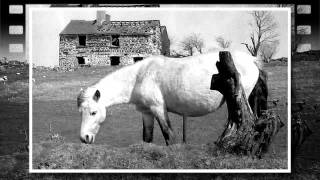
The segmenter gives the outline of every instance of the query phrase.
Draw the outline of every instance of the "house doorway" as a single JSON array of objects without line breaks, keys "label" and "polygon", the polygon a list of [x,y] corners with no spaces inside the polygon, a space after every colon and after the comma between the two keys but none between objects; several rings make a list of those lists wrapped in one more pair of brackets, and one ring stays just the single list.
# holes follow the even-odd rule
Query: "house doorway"
[{"label": "house doorway", "polygon": [[139,61],[143,60],[143,57],[135,57],[133,58],[134,62],[135,63]]},{"label": "house doorway", "polygon": [[120,57],[118,56],[111,56],[110,58],[111,66],[116,66],[120,64]]}]

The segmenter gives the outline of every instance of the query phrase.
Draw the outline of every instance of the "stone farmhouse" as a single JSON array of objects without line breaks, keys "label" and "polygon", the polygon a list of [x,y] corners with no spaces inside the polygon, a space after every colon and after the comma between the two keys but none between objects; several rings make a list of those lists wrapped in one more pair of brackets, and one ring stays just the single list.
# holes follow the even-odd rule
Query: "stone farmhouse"
[{"label": "stone farmhouse", "polygon": [[103,11],[97,11],[97,19],[92,21],[78,20],[71,20],[69,24],[64,29],[60,34],[59,53],[59,66],[64,69],[68,69],[86,65],[98,66],[109,65],[125,65],[132,64],[145,58],[151,55],[170,55],[170,43],[167,32],[166,27],[161,25],[159,20],[127,21],[110,21],[110,16]]}]

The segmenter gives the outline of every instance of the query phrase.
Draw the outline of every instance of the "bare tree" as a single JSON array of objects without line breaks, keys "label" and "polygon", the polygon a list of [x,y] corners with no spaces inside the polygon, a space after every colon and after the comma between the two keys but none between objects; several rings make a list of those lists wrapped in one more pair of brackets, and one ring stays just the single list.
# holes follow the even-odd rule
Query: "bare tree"
[{"label": "bare tree", "polygon": [[262,44],[269,43],[271,43],[278,40],[277,38],[279,35],[276,31],[278,24],[275,20],[275,19],[271,12],[265,11],[255,11],[251,13],[250,13],[254,19],[254,23],[248,23],[253,27],[250,37],[251,44],[245,43],[241,43],[246,46],[247,50],[251,53],[252,56],[257,56],[260,48]]},{"label": "bare tree", "polygon": [[194,47],[195,48],[200,52],[198,53],[202,53],[204,46],[204,41],[200,36],[199,34],[194,34],[194,33],[189,36],[187,36],[181,43],[181,47],[182,45],[183,50],[187,51],[190,56],[192,56],[194,52],[193,51]]},{"label": "bare tree", "polygon": [[170,57],[177,58],[186,57],[189,55],[184,55],[186,54],[180,51],[176,50],[172,49],[174,50],[170,50]]},{"label": "bare tree", "polygon": [[270,43],[265,43],[261,45],[260,49],[260,53],[259,53],[261,58],[264,62],[269,63],[273,56],[274,56],[278,49],[279,41],[275,41]]},{"label": "bare tree", "polygon": [[181,47],[182,45],[183,50],[187,51],[190,56],[194,55],[193,54],[193,46],[192,42],[190,38],[188,38],[184,39],[181,43]]},{"label": "bare tree", "polygon": [[218,36],[217,38],[216,36],[216,41],[221,48],[225,49],[229,48],[232,42],[231,40],[227,40],[222,37],[223,36]]},{"label": "bare tree", "polygon": [[204,46],[204,40],[198,35],[194,35],[194,43],[195,47],[198,51],[201,55],[202,54]]}]

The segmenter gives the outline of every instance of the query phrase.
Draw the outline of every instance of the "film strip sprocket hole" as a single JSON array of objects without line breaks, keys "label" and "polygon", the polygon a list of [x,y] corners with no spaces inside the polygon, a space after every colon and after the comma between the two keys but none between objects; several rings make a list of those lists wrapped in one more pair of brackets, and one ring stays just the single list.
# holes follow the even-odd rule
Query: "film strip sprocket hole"
[{"label": "film strip sprocket hole", "polygon": [[[304,24],[296,23],[295,26],[296,27],[295,32],[296,33],[295,38],[296,50],[297,52],[301,52],[308,51],[312,49],[312,45],[304,40],[307,36],[311,36],[312,32],[312,26],[307,24]],[[295,6],[295,17],[300,16],[305,16],[305,18],[311,18],[310,16],[312,15],[311,11],[312,11],[311,7],[313,6],[304,4],[302,5],[300,4]]]},{"label": "film strip sprocket hole", "polygon": [[[12,16],[17,16],[13,18],[25,18],[25,11],[24,9],[25,5],[21,4],[15,4],[13,5],[9,5],[9,17]],[[8,28],[9,30],[9,37],[21,35],[23,36],[23,39],[25,39],[24,29],[25,25],[26,24],[10,25],[10,23]],[[25,40],[23,41],[13,43],[9,42],[8,47],[9,45],[9,53],[24,53],[24,48]],[[14,37],[12,38],[17,38],[15,37]],[[9,40],[10,42],[10,39]]]},{"label": "film strip sprocket hole", "polygon": [[0,58],[6,57],[9,60],[25,60],[25,37],[26,39],[25,30],[25,4],[5,1],[1,1],[0,10],[1,10],[0,39],[0,43],[1,47],[0,52]]},{"label": "film strip sprocket hole", "polygon": [[[25,55],[26,46],[25,31],[26,4],[16,4],[4,1],[0,1],[1,5],[1,33],[0,37],[2,53],[11,55],[16,54]],[[299,52],[308,51],[312,49],[312,42],[309,42],[311,36],[316,32],[311,29],[319,30],[320,32],[319,21],[315,20],[319,23],[317,24],[304,24],[302,21],[298,22],[297,19],[301,19],[300,16],[304,19],[313,19],[318,16],[319,8],[320,10],[319,3],[314,6],[310,3],[300,4],[291,5],[293,21],[292,22],[293,28],[292,32],[294,32],[292,42],[297,46],[295,51]],[[119,5],[97,4],[93,5],[83,4],[77,4],[76,8],[77,7],[131,7],[127,5]],[[50,7],[75,7],[71,4],[54,4]],[[149,4],[145,7],[158,7],[161,5],[151,5]],[[320,37],[320,33],[316,35],[315,34],[317,41]],[[311,26],[319,26],[316,28]],[[141,7],[141,4],[138,6]]]}]

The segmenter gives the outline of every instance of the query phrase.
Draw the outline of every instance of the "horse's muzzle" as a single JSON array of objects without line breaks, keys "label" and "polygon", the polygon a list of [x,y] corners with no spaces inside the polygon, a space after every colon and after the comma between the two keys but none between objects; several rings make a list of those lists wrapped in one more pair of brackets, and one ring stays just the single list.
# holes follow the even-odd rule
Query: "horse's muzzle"
[{"label": "horse's muzzle", "polygon": [[82,143],[88,144],[92,144],[94,141],[94,135],[87,134],[83,136],[80,136],[80,139]]}]

